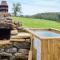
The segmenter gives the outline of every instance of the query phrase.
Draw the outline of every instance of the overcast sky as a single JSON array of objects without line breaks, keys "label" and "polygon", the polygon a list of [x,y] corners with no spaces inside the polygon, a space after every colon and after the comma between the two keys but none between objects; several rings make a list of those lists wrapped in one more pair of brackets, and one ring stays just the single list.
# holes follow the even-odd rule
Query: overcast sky
[{"label": "overcast sky", "polygon": [[49,12],[60,12],[60,0],[7,0],[9,5],[9,12],[11,12],[12,4],[15,3],[20,2],[22,6],[22,11],[24,15],[30,15],[38,13]]}]

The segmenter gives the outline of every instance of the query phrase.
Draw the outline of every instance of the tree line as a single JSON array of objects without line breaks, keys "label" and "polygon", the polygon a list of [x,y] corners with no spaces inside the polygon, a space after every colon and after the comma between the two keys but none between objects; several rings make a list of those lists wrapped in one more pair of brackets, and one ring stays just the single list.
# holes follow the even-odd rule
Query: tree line
[{"label": "tree line", "polygon": [[60,12],[51,12],[47,13],[40,13],[30,16],[33,18],[43,19],[56,21],[60,21]]}]

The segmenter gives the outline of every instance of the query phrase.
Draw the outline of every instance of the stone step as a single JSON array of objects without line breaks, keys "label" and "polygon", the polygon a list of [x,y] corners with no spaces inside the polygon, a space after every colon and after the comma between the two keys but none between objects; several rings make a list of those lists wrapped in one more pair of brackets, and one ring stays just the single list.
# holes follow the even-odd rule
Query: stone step
[{"label": "stone step", "polygon": [[10,44],[12,43],[8,40],[0,40],[0,45],[3,45]]},{"label": "stone step", "polygon": [[26,40],[24,39],[10,39],[10,42],[24,42]]},{"label": "stone step", "polygon": [[11,35],[17,35],[18,33],[18,31],[16,30],[12,30],[11,33]]}]

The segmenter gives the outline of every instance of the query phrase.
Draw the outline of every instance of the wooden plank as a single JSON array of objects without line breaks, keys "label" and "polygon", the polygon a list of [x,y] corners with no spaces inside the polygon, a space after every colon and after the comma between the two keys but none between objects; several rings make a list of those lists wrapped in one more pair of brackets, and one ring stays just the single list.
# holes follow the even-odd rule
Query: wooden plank
[{"label": "wooden plank", "polygon": [[55,55],[58,59],[56,60],[60,60],[60,40],[56,40],[55,43],[55,53],[56,51]]},{"label": "wooden plank", "polygon": [[48,56],[49,54],[48,58],[50,59],[47,60],[55,60],[54,53],[54,40],[48,40]]},{"label": "wooden plank", "polygon": [[41,54],[41,60],[48,60],[48,40],[42,40],[41,43],[41,50],[42,48],[41,52],[42,56]]},{"label": "wooden plank", "polygon": [[30,49],[29,53],[28,60],[32,60],[32,51]]},{"label": "wooden plank", "polygon": [[42,53],[41,59],[42,58],[41,60],[58,60],[58,54],[57,43],[59,43],[55,41],[57,40],[41,40],[42,42],[41,46],[42,44],[41,48],[42,50],[41,49]]}]

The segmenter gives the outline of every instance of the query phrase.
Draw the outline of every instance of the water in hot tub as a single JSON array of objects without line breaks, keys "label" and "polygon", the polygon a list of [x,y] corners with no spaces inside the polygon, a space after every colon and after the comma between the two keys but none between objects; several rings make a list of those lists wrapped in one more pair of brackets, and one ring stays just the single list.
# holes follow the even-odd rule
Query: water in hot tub
[{"label": "water in hot tub", "polygon": [[49,37],[59,37],[60,35],[60,34],[50,31],[43,31],[37,30],[32,32],[36,32],[34,33],[38,35],[38,36]]}]

